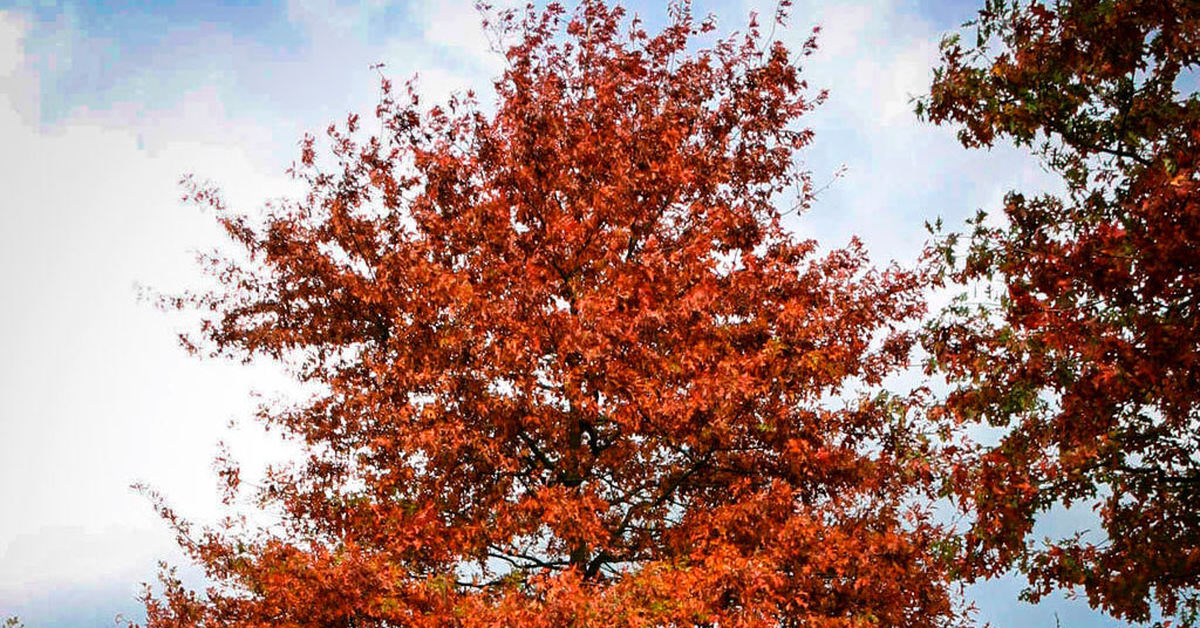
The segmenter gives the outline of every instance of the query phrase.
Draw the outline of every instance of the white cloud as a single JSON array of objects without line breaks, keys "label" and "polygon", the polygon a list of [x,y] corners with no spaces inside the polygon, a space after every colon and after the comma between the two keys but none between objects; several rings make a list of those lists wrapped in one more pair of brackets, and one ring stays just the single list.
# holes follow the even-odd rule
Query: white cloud
[{"label": "white cloud", "polygon": [[0,79],[8,78],[20,67],[23,61],[22,42],[28,27],[20,17],[14,13],[0,12]]},{"label": "white cloud", "polygon": [[5,551],[0,550],[0,606],[11,608],[28,603],[42,591],[75,587],[87,587],[115,579],[122,579],[131,595],[139,580],[148,577],[143,568],[161,557],[163,547],[171,547],[170,533],[160,527],[111,526],[96,530],[78,526],[46,526],[34,533],[23,533],[15,536]]},{"label": "white cloud", "polygon": [[370,0],[354,3],[344,3],[337,0],[288,0],[286,4],[287,13],[289,20],[308,29],[310,34],[325,37],[343,38],[361,34],[368,20],[375,14],[392,3],[387,0]]},{"label": "white cloud", "polygon": [[[474,70],[479,70],[498,75],[504,64],[503,56],[491,50],[492,43],[482,27],[481,16],[474,7],[474,0],[447,0],[440,2],[423,3],[419,2],[411,4],[411,17],[421,25],[425,46],[451,54],[461,63]],[[497,2],[496,8],[501,9],[516,2]]]},{"label": "white cloud", "polygon": [[[820,25],[817,53],[803,61],[803,74],[813,90],[829,89],[829,100],[801,122],[816,132],[814,143],[801,155],[821,185],[844,163],[847,171],[822,194],[808,214],[791,223],[800,234],[817,238],[826,246],[840,246],[852,235],[861,236],[876,262],[915,259],[925,244],[924,221],[943,216],[951,229],[961,229],[961,220],[979,208],[998,209],[995,200],[1014,187],[1050,185],[1033,158],[1002,146],[990,152],[963,150],[949,128],[939,128],[920,122],[912,112],[911,98],[924,94],[931,80],[941,32],[899,0],[861,0],[835,3],[810,0],[795,3],[788,28],[776,35],[797,50],[812,26]],[[748,6],[767,16],[773,8],[773,3],[750,1]]]},{"label": "white cloud", "polygon": [[[139,147],[139,125],[126,125],[120,111],[79,111],[45,131],[15,103],[37,95],[36,75],[10,74],[0,100],[0,190],[0,290],[8,306],[0,310],[0,343],[5,353],[0,365],[0,494],[4,495],[6,517],[0,518],[0,607],[47,589],[112,577],[153,579],[153,557],[171,553],[170,537],[145,500],[127,487],[142,479],[162,489],[183,514],[212,518],[217,497],[209,465],[216,441],[225,436],[253,463],[278,450],[252,432],[229,436],[224,428],[228,418],[248,415],[252,405],[246,390],[254,384],[271,390],[279,381],[269,371],[193,361],[175,346],[174,320],[135,300],[135,281],[175,290],[195,284],[196,269],[188,249],[206,248],[222,239],[210,218],[180,204],[176,181],[183,172],[196,171],[220,181],[232,201],[250,207],[289,185],[278,173],[283,165],[251,155],[241,142],[263,136],[253,125],[241,129],[201,90],[188,105],[138,122],[146,129],[158,128],[154,151]],[[24,68],[21,21],[0,12],[0,50],[18,50],[13,66]]]}]

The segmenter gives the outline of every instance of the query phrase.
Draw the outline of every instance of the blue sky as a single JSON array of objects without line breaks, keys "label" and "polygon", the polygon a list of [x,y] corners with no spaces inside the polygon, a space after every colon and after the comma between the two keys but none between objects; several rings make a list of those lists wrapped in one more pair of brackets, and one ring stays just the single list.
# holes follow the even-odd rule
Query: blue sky
[{"label": "blue sky", "polygon": [[[8,305],[0,313],[0,491],[0,615],[20,614],[29,626],[106,626],[117,613],[137,618],[137,583],[153,579],[156,559],[178,560],[170,536],[129,483],[144,480],[159,488],[182,513],[201,520],[216,516],[217,492],[210,465],[220,439],[252,469],[288,451],[244,421],[254,405],[251,390],[286,393],[289,384],[267,365],[246,367],[187,359],[173,339],[188,320],[159,313],[135,299],[138,283],[170,289],[199,285],[190,251],[214,246],[221,238],[210,219],[179,203],[176,181],[186,171],[219,182],[234,205],[249,208],[295,189],[283,174],[304,131],[321,129],[351,111],[370,112],[379,84],[369,65],[382,62],[393,79],[419,73],[423,90],[435,99],[467,86],[485,87],[501,66],[484,43],[469,1],[425,2],[289,0],[251,7],[232,2],[0,2],[0,290]],[[817,139],[802,158],[821,183],[844,165],[847,170],[792,227],[834,246],[859,233],[878,261],[914,258],[924,242],[923,221],[942,215],[952,226],[979,207],[995,209],[1006,190],[1055,187],[1032,159],[1012,149],[964,152],[949,131],[916,122],[907,99],[925,87],[941,33],[970,18],[975,3],[957,0],[800,0],[781,39],[798,45],[812,25],[822,24],[821,50],[805,65],[809,82],[831,92],[829,103],[807,119]],[[1077,601],[1054,600],[1035,607],[1015,601],[1019,583],[1010,578],[972,588],[981,619],[1002,626],[1067,626],[1117,626]],[[715,12],[724,30],[739,28],[752,8],[769,15],[774,2],[696,2],[697,13]],[[652,24],[663,19],[663,6],[650,2],[630,5]],[[1066,513],[1043,525],[1048,531],[1080,516]]]}]

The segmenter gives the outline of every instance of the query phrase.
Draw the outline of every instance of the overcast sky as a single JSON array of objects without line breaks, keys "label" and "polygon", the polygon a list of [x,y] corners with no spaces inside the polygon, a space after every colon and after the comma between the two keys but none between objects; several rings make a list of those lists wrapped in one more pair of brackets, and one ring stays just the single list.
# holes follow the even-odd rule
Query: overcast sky
[{"label": "overcast sky", "polygon": [[[0,617],[19,613],[29,627],[110,625],[118,613],[138,619],[137,585],[153,579],[157,559],[179,560],[168,531],[129,484],[141,480],[159,489],[182,514],[202,521],[213,516],[218,500],[211,462],[221,439],[251,467],[287,453],[249,422],[254,390],[272,395],[288,386],[269,366],[245,367],[188,358],[174,341],[187,319],[158,312],[137,299],[138,284],[171,291],[201,284],[191,252],[221,242],[211,217],[179,202],[178,178],[186,172],[217,181],[233,205],[250,209],[294,189],[282,172],[296,156],[298,138],[354,111],[370,113],[378,93],[377,62],[395,80],[419,73],[422,92],[437,99],[470,85],[485,93],[501,63],[485,46],[470,1],[420,2],[289,0],[254,9],[214,2],[0,2]],[[821,184],[844,164],[847,170],[793,226],[832,247],[859,233],[878,262],[916,257],[925,241],[923,222],[941,215],[954,227],[977,208],[996,209],[1007,189],[1035,190],[1053,184],[1033,160],[1013,150],[964,151],[949,130],[924,126],[913,117],[909,100],[927,85],[941,34],[973,16],[972,0],[797,1],[790,27],[776,36],[797,47],[813,25],[821,24],[820,50],[805,66],[810,85],[831,90],[829,103],[806,119],[817,139],[803,157]],[[1089,611],[1085,602],[1058,599],[1035,607],[1015,601],[1019,583],[1010,578],[971,589],[984,621],[1015,625],[1080,627],[1121,625]],[[696,2],[697,13],[715,12],[724,31],[742,27],[754,2]],[[655,26],[666,12],[657,2],[627,4]]]}]

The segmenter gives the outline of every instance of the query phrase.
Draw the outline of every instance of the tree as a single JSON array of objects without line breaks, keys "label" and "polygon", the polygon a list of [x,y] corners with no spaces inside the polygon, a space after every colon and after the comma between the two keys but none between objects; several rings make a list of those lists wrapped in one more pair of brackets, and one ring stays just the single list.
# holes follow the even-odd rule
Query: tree
[{"label": "tree", "polygon": [[[1153,605],[1189,625],[1197,622],[1197,587],[1200,583],[1200,273],[1200,104],[1195,81],[1200,55],[1200,5],[1192,0],[1064,0],[1054,3],[989,1],[976,22],[973,47],[954,36],[945,40],[931,93],[917,108],[932,121],[957,125],[964,147],[988,147],[998,138],[1036,149],[1050,169],[1062,175],[1066,193],[1029,198],[1015,191],[1006,197],[1003,225],[977,217],[964,260],[955,259],[956,236],[939,244],[950,278],[959,282],[998,282],[1004,287],[998,309],[955,304],[928,330],[929,372],[946,374],[955,386],[946,407],[955,419],[1006,428],[998,445],[977,447],[952,480],[958,495],[976,516],[966,540],[973,575],[990,575],[1016,564],[1028,574],[1035,601],[1057,587],[1082,587],[1092,604],[1126,620],[1149,621]],[[1036,517],[1058,504],[1090,506],[1099,516],[1104,531],[1036,544],[1030,538]]]},{"label": "tree", "polygon": [[[296,173],[310,191],[256,219],[228,211],[215,190],[189,182],[189,197],[212,207],[241,252],[210,259],[219,290],[169,299],[167,305],[202,311],[206,320],[188,346],[213,356],[276,359],[316,392],[310,401],[262,410],[263,419],[306,445],[307,460],[269,473],[257,499],[280,516],[278,526],[258,529],[239,520],[199,532],[159,501],[188,553],[215,584],[205,594],[188,590],[167,571],[162,594],[145,596],[149,625],[326,626],[941,626],[960,621],[940,553],[946,535],[923,507],[932,478],[927,441],[908,425],[914,397],[881,393],[881,380],[906,365],[912,340],[905,328],[922,314],[925,275],[896,268],[871,270],[859,243],[822,255],[781,226],[784,211],[805,209],[813,197],[808,176],[793,164],[812,134],[794,125],[824,94],[808,95],[792,53],[779,42],[765,43],[758,28],[697,50],[693,42],[715,28],[674,4],[666,30],[652,37],[619,9],[585,0],[572,15],[559,6],[495,14],[492,24],[511,38],[494,114],[484,113],[471,94],[422,110],[413,85],[397,93],[385,80],[377,134],[361,141],[357,116],[329,131],[335,167],[322,171],[313,138],[306,138]],[[235,492],[239,469],[227,463],[220,472]],[[796,206],[781,211],[776,202],[793,191]]]}]

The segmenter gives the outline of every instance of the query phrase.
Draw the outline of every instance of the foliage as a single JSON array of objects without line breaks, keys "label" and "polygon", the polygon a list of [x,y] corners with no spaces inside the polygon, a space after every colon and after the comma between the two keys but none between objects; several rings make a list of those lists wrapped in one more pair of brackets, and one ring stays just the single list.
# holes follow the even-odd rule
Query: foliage
[{"label": "foliage", "polygon": [[[229,526],[197,531],[158,502],[188,552],[215,584],[202,595],[164,571],[162,594],[145,596],[150,626],[331,626],[941,626],[960,622],[940,555],[946,536],[923,508],[933,477],[928,443],[907,424],[914,398],[881,393],[880,382],[906,364],[912,339],[903,329],[923,314],[925,275],[896,268],[873,270],[858,243],[825,254],[781,227],[780,195],[795,193],[795,209],[807,208],[812,194],[808,176],[792,164],[811,134],[794,123],[824,95],[809,96],[792,52],[757,29],[698,48],[713,26],[675,4],[666,30],[652,37],[618,8],[587,0],[571,15],[560,7],[495,14],[493,25],[517,41],[507,52],[494,114],[485,113],[470,94],[423,110],[411,85],[398,93],[385,81],[377,135],[361,141],[357,116],[329,132],[336,168],[322,171],[311,137],[294,172],[309,187],[306,197],[272,207],[260,221],[226,210],[217,191],[190,182],[189,197],[212,207],[241,253],[208,260],[221,289],[172,299],[170,305],[206,314],[191,348],[217,357],[276,359],[317,392],[307,403],[263,409],[263,419],[306,445],[307,461],[271,472],[257,497],[281,522],[266,530],[233,518]],[[237,467],[224,462],[220,473],[233,491],[240,480]]]},{"label": "foliage", "polygon": [[[936,246],[951,280],[964,283],[997,282],[1005,287],[998,309],[955,304],[928,331],[929,371],[947,375],[955,386],[946,407],[955,419],[1007,428],[999,445],[979,448],[962,462],[951,483],[976,516],[967,540],[971,575],[990,575],[1017,564],[1030,576],[1029,598],[1037,600],[1057,587],[1082,587],[1091,603],[1123,619],[1148,621],[1154,604],[1185,623],[1195,623],[1200,570],[1200,271],[1200,99],[1195,91],[1200,50],[1200,5],[1193,0],[1064,0],[1053,4],[990,0],[975,23],[974,46],[954,36],[945,40],[932,91],[917,110],[934,122],[955,124],[966,147],[988,147],[1000,139],[1036,149],[1050,169],[1062,175],[1066,193],[1029,198],[1015,191],[1006,198],[1003,225],[978,216],[961,262],[955,235]],[[1036,517],[1058,504],[1092,507],[1104,530],[1038,544],[1029,539]]]}]

